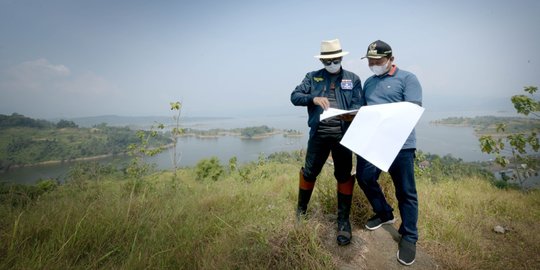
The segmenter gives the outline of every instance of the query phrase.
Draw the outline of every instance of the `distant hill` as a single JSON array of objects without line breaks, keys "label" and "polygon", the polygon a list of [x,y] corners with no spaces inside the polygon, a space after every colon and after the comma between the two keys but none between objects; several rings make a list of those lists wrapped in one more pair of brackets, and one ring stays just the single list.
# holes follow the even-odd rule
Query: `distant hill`
[{"label": "distant hill", "polygon": [[[101,124],[101,123],[105,123],[109,126],[150,126],[156,122],[166,124],[172,124],[172,117],[164,116],[129,116],[107,115],[102,116],[81,117],[73,118],[67,119],[74,122],[81,127],[90,127]],[[230,119],[230,117],[181,117],[181,122],[209,121],[211,120]],[[51,119],[50,121],[56,122],[61,119]]]},{"label": "distant hill", "polygon": [[[124,126],[120,127],[111,125],[96,125],[96,128],[80,127],[72,121],[63,119],[56,123],[49,121],[30,118],[13,112],[13,115],[0,115],[0,162],[0,170],[6,170],[14,166],[44,163],[51,164],[72,160],[92,158],[125,153],[129,146],[140,141],[135,131],[129,127]],[[171,139],[159,133],[150,143],[152,146],[169,144]],[[140,119],[140,121],[146,120],[151,123],[150,119]],[[99,124],[106,118],[101,118]]]}]

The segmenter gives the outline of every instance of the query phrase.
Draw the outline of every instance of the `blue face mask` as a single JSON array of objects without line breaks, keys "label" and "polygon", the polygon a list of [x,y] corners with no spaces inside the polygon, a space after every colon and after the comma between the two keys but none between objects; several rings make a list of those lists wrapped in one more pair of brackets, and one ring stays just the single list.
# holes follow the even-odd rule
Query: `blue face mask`
[{"label": "blue face mask", "polygon": [[329,73],[334,74],[339,72],[341,67],[341,63],[335,64],[333,63],[329,65],[325,65],[325,68]]}]

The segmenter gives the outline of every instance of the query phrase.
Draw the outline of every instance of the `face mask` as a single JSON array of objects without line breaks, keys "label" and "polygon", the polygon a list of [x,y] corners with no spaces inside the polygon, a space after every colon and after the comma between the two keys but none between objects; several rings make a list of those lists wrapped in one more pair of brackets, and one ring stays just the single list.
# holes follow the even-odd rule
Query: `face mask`
[{"label": "face mask", "polygon": [[387,66],[388,62],[384,64],[379,66],[376,65],[370,66],[369,67],[374,74],[378,76],[383,74],[387,72]]},{"label": "face mask", "polygon": [[329,65],[325,65],[325,69],[330,73],[334,74],[338,72],[339,72],[341,65],[341,63],[335,64],[333,63]]}]

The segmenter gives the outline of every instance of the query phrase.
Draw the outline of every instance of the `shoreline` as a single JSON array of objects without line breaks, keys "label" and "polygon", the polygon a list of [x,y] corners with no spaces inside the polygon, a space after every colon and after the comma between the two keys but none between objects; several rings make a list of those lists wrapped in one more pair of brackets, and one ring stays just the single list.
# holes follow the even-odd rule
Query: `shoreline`
[{"label": "shoreline", "polygon": [[242,136],[241,133],[229,132],[219,132],[218,134],[212,135],[207,135],[192,133],[187,133],[182,135],[181,137],[194,137],[198,139],[217,139],[220,137],[225,136],[229,136],[238,137],[243,140],[259,140],[271,137],[276,135],[283,134],[284,137],[303,137],[304,135],[303,133],[299,133],[289,134],[279,130],[277,131],[260,134],[250,137],[246,136]]},{"label": "shoreline", "polygon": [[97,160],[101,159],[118,155],[124,155],[127,153],[122,153],[118,154],[106,154],[87,157],[81,157],[72,159],[60,160],[51,160],[33,163],[23,164],[15,164],[8,167],[9,168],[3,171],[8,171],[12,169],[16,169],[30,167],[42,166],[53,165],[83,161]]}]

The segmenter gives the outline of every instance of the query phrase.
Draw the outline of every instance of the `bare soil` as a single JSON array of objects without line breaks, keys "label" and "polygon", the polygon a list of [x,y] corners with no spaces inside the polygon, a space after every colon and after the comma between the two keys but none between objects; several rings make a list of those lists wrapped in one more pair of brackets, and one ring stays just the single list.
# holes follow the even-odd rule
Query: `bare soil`
[{"label": "bare soil", "polygon": [[363,224],[353,224],[353,236],[349,245],[345,246],[339,246],[336,242],[336,229],[335,218],[327,217],[323,223],[323,242],[325,246],[332,254],[339,269],[345,270],[354,269],[387,269],[391,270],[396,269],[427,269],[431,270],[440,268],[436,261],[423,251],[421,245],[421,241],[417,245],[417,251],[415,263],[410,266],[404,266],[397,261],[397,252],[400,236],[394,225],[385,225],[373,232],[363,228]]}]

